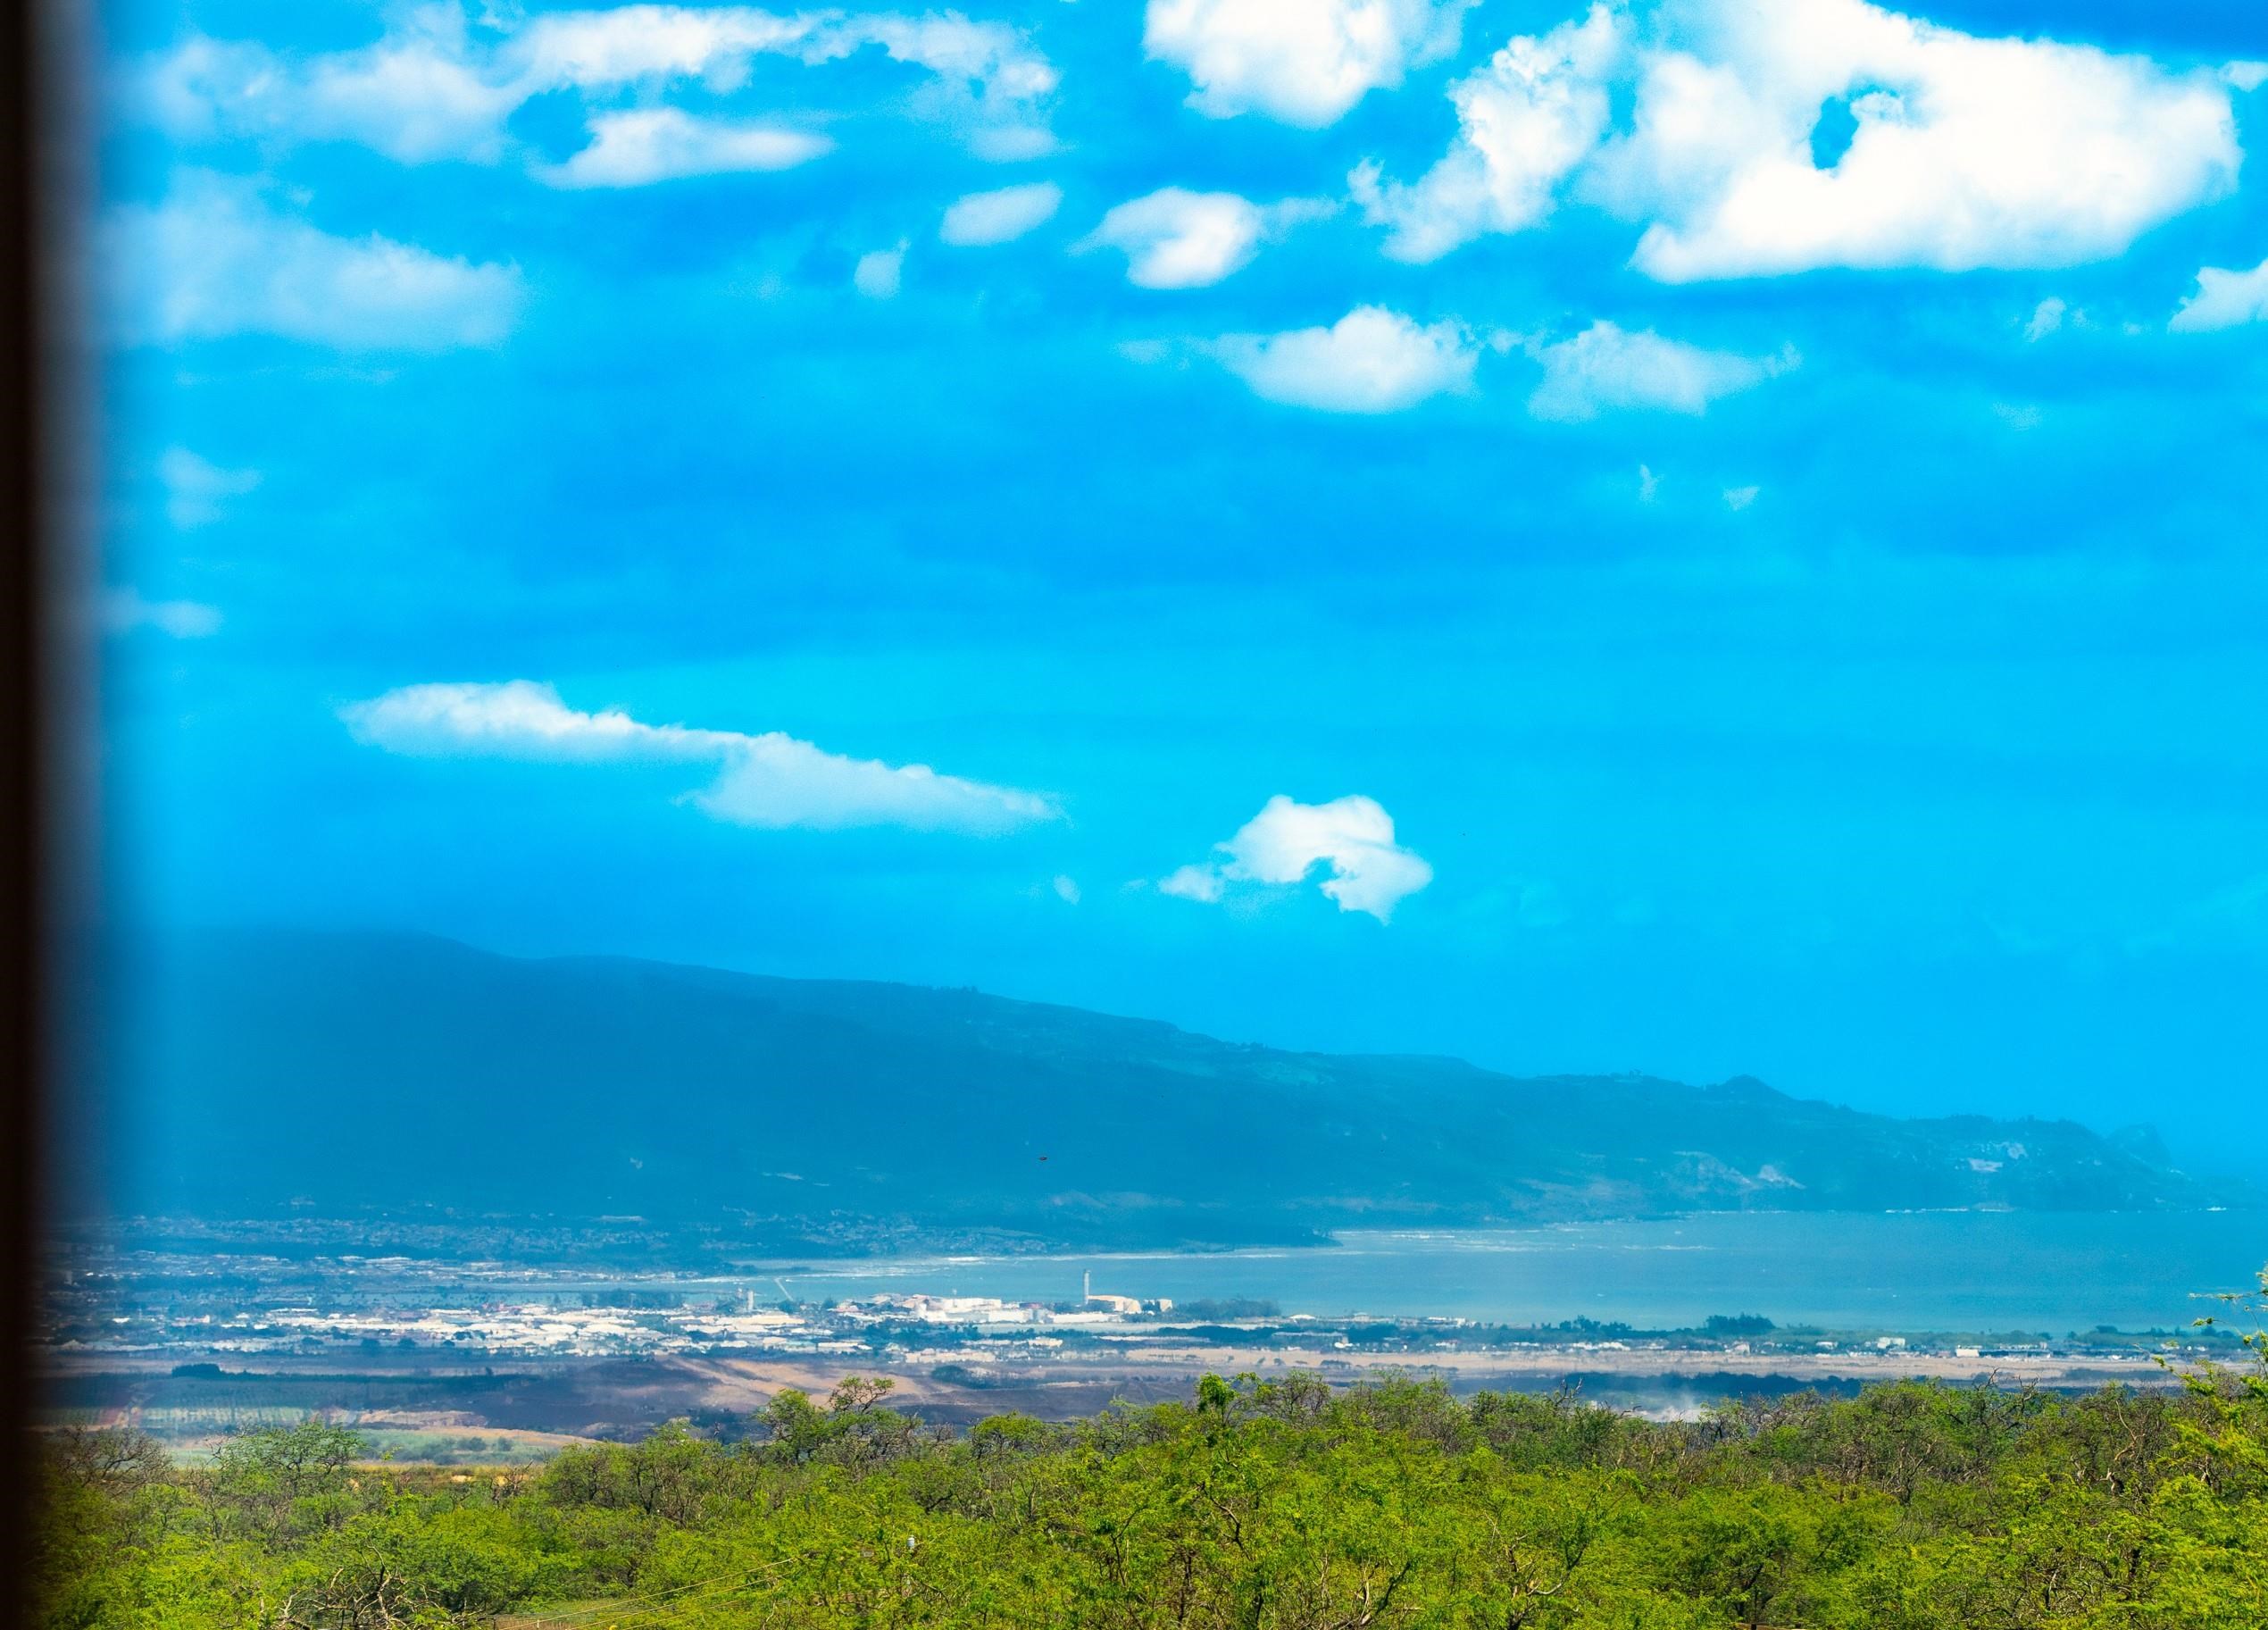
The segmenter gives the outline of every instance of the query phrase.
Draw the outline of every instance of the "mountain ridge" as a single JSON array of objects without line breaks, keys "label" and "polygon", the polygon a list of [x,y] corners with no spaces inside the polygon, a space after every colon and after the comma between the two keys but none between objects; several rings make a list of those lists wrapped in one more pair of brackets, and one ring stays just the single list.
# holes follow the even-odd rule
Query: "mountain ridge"
[{"label": "mountain ridge", "polygon": [[775,977],[614,957],[511,958],[433,936],[232,930],[171,942],[149,952],[129,1107],[146,1146],[120,1169],[121,1198],[136,1209],[201,1211],[303,1201],[320,1210],[432,1204],[493,1214],[888,1216],[939,1227],[981,1226],[1069,1242],[1222,1244],[1302,1238],[1347,1225],[1477,1225],[1731,1208],[1829,1210],[1970,1207],[2099,1210],[2194,1208],[2233,1198],[2072,1122],[1964,1116],[1898,1119],[1789,1095],[1749,1075],[1696,1087],[1645,1074],[1513,1076],[1439,1054],[1321,1054],[1221,1041],[1164,1023],[948,988]]}]

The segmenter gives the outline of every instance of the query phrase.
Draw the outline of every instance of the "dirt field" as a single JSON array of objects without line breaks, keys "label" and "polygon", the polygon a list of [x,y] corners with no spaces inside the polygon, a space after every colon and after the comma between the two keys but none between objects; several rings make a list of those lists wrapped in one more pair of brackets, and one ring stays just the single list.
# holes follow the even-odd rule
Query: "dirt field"
[{"label": "dirt field", "polygon": [[1905,1377],[2064,1390],[2176,1384],[2172,1375],[2142,1357],[1977,1358],[1896,1350],[1744,1354],[1721,1350],[1625,1350],[1563,1348],[1315,1358],[1257,1349],[1193,1346],[1054,1358],[1041,1365],[968,1363],[940,1377],[930,1365],[896,1369],[868,1360],[792,1361],[774,1357],[409,1359],[287,1357],[229,1358],[204,1373],[176,1374],[182,1354],[145,1359],[58,1355],[50,1367],[48,1403],[51,1418],[143,1426],[193,1454],[230,1433],[321,1412],[363,1431],[398,1460],[501,1461],[539,1458],[572,1441],[636,1438],[672,1418],[691,1418],[702,1430],[731,1433],[785,1388],[822,1395],[847,1374],[889,1374],[897,1400],[936,1424],[961,1428],[992,1414],[1020,1412],[1058,1420],[1093,1414],[1117,1401],[1138,1404],[1184,1397],[1203,1372],[1278,1374],[1312,1366],[1333,1382],[1352,1382],[1387,1367],[1441,1377],[1460,1392],[1494,1387],[1539,1392],[1571,1383],[1598,1402],[1649,1414],[1688,1414],[1726,1398],[1814,1388],[1847,1393],[1866,1383]]}]

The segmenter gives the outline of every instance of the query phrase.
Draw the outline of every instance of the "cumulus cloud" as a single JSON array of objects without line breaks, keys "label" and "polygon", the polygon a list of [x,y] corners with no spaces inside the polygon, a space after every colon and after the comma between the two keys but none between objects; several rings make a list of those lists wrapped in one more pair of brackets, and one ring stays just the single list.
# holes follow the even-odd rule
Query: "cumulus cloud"
[{"label": "cumulus cloud", "polygon": [[2204,268],[2197,273],[2197,287],[2170,321],[2169,327],[2175,331],[2210,331],[2268,320],[2268,260],[2250,271]]},{"label": "cumulus cloud", "polygon": [[102,623],[111,632],[122,634],[147,629],[175,639],[203,639],[217,633],[222,623],[222,614],[213,606],[189,600],[148,601],[132,588],[123,588],[105,595],[101,605]]},{"label": "cumulus cloud", "polygon": [[1337,121],[1371,89],[1399,84],[1406,69],[1448,56],[1457,46],[1463,13],[1476,0],[1150,0],[1146,13],[1145,49],[1149,57],[1183,69],[1195,85],[1188,104],[1213,118],[1257,112],[1293,125],[1316,129]]},{"label": "cumulus cloud", "polygon": [[[1660,195],[1667,216],[1648,228],[1635,256],[1639,268],[1667,280],[1844,266],[1927,266],[1943,270],[2069,264],[2122,252],[2143,230],[2232,188],[2240,157],[2227,89],[2205,76],[2171,74],[2147,59],[2047,41],[1981,38],[1929,25],[1856,0],[1773,0],[1725,15],[1715,29],[1716,54],[1740,73],[1733,84],[1710,80],[1699,55],[1668,55],[1640,88],[1635,133],[1624,160],[1638,188]],[[1810,141],[1823,105],[1839,97],[1854,126],[1847,149],[1830,168],[1815,164]],[[1725,135],[1695,143],[1696,130],[1712,123]]]},{"label": "cumulus cloud", "polygon": [[[1045,120],[1058,76],[1017,29],[946,13],[926,16],[818,11],[788,15],[746,6],[690,7],[649,4],[542,13],[520,23],[487,11],[476,26],[456,4],[420,5],[399,15],[373,45],[313,55],[277,53],[262,45],[193,37],[146,63],[138,79],[139,105],[163,128],[184,141],[246,134],[274,140],[349,140],[408,163],[449,159],[491,163],[521,151],[506,129],[512,115],[538,96],[567,91],[590,101],[634,91],[649,97],[688,84],[712,95],[739,89],[760,57],[779,57],[817,68],[873,49],[928,76],[909,104],[916,113],[958,130],[986,157],[1024,157],[1053,145]],[[713,159],[738,151],[741,160],[688,169],[659,164],[646,179],[784,166],[747,161],[756,127],[741,127],[747,142],[700,148]],[[529,168],[546,179],[558,169],[531,161]],[[733,128],[704,121],[713,135]],[[628,178],[591,184],[634,185]]]},{"label": "cumulus cloud", "polygon": [[1113,207],[1077,248],[1113,247],[1127,255],[1129,282],[1149,288],[1180,288],[1210,286],[1249,264],[1263,242],[1297,223],[1330,213],[1332,205],[1317,200],[1289,199],[1264,206],[1228,192],[1201,193],[1171,186]]},{"label": "cumulus cloud", "polygon": [[1561,196],[1576,196],[1643,224],[1633,263],[1662,281],[1789,273],[1826,267],[1969,269],[2061,266],[2117,255],[2150,227],[2231,190],[2240,160],[2229,82],[2219,74],[2171,71],[2147,58],[2040,39],[1985,38],[1919,21],[1861,0],[1661,0],[1631,22],[1604,7],[1545,35],[1520,37],[1453,90],[1460,131],[1445,158],[1414,185],[1393,185],[1374,164],[1355,171],[1355,194],[1401,258],[1429,260],[1482,234],[1534,226]]},{"label": "cumulus cloud", "polygon": [[1700,415],[1713,400],[1747,389],[1797,365],[1793,352],[1765,359],[1709,350],[1663,337],[1651,330],[1630,331],[1603,319],[1572,338],[1536,348],[1543,369],[1543,380],[1529,399],[1529,410],[1538,418],[1560,421],[1588,420],[1609,409],[1647,409]]},{"label": "cumulus cloud", "polygon": [[1438,394],[1469,389],[1479,354],[1463,326],[1447,321],[1422,327],[1408,317],[1377,305],[1355,308],[1330,328],[1313,328],[1267,335],[1230,335],[1213,341],[1205,349],[1263,398],[1330,412],[1380,414],[1403,410]]},{"label": "cumulus cloud", "polygon": [[515,266],[447,257],[379,236],[340,238],[274,209],[254,182],[208,172],[180,173],[163,203],[115,207],[103,222],[103,259],[118,280],[112,292],[120,325],[129,342],[162,343],[246,333],[263,333],[346,349],[431,350],[494,345],[511,330],[522,302],[521,277]]},{"label": "cumulus cloud", "polygon": [[1388,228],[1387,254],[1407,262],[1429,262],[1484,233],[1516,231],[1540,222],[1552,207],[1555,188],[1597,146],[1610,123],[1607,77],[1624,52],[1624,23],[1607,5],[1598,4],[1580,21],[1567,23],[1540,37],[1517,37],[1479,71],[1451,88],[1460,133],[1447,155],[1414,185],[1384,183],[1378,163],[1367,161],[1349,176],[1352,192],[1370,222]]},{"label": "cumulus cloud", "polygon": [[547,184],[564,188],[637,187],[678,178],[789,169],[829,152],[833,145],[830,138],[774,125],[696,117],[671,106],[603,113],[588,121],[591,143],[559,165],[540,167],[534,172]]},{"label": "cumulus cloud", "polygon": [[1323,867],[1322,891],[1345,911],[1361,911],[1386,923],[1399,901],[1428,886],[1434,875],[1430,865],[1416,853],[1397,843],[1392,817],[1372,798],[1351,796],[1310,806],[1277,794],[1231,838],[1215,847],[1215,858],[1178,868],[1156,885],[1163,894],[1204,902],[1218,902],[1237,884],[1296,885]]},{"label": "cumulus cloud", "polygon": [[225,499],[247,494],[259,486],[262,473],[254,469],[230,470],[220,467],[181,447],[166,449],[158,461],[157,474],[167,494],[166,513],[172,526],[185,531],[213,522],[222,514]]},{"label": "cumulus cloud", "polygon": [[1054,183],[1038,182],[971,194],[958,199],[945,211],[938,231],[940,241],[957,247],[983,247],[1012,241],[1031,231],[1055,215],[1063,200],[1061,188]]},{"label": "cumulus cloud", "polygon": [[925,765],[898,766],[834,754],[777,731],[760,734],[644,723],[619,708],[590,713],[570,708],[551,685],[516,680],[503,683],[420,684],[341,708],[341,717],[356,740],[395,753],[430,756],[490,757],[570,764],[680,763],[714,767],[714,779],[690,799],[718,820],[755,827],[841,828],[881,825],[992,836],[1061,815],[1044,795],[939,773]]}]

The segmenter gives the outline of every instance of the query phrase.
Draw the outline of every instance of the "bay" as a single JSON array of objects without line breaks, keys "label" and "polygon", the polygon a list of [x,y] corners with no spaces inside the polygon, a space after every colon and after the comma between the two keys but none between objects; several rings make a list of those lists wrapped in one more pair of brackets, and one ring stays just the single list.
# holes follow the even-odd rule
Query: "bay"
[{"label": "bay", "polygon": [[2268,1256],[2268,1211],[2122,1214],[2014,1212],[1705,1214],[1676,1218],[1491,1230],[1346,1232],[1334,1246],[1205,1253],[1144,1252],[976,1257],[909,1256],[788,1266],[784,1282],[797,1299],[834,1301],[892,1291],[998,1297],[1007,1300],[1075,1301],[1090,1281],[1094,1291],[1178,1301],[1246,1298],[1275,1302],[1285,1314],[1450,1317],[1526,1325],[1583,1317],[1646,1328],[1691,1328],[1714,1314],[1760,1313],[1781,1325],[1903,1332],[2068,1333],[2099,1327],[2180,1330],[2199,1315],[2217,1311],[2211,1294],[2252,1289]]}]

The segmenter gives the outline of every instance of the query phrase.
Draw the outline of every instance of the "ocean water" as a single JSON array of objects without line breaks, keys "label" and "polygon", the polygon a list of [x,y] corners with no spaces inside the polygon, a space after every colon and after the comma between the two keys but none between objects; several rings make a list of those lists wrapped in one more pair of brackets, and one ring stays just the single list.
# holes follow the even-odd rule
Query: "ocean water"
[{"label": "ocean water", "polygon": [[[833,1300],[887,1291],[921,1291],[1055,1301],[1075,1299],[1089,1274],[1094,1290],[1141,1297],[1267,1299],[1288,1313],[1452,1316],[1520,1325],[1582,1317],[1655,1329],[1694,1326],[1714,1314],[1759,1313],[1780,1324],[1898,1331],[2064,1333],[2102,1326],[2177,1330],[2215,1307],[2212,1293],[2255,1289],[2268,1256],[2268,1211],[2140,1214],[1973,1213],[1709,1214],[1674,1219],[1497,1230],[1347,1232],[1334,1247],[1199,1254],[1131,1253],[1000,1258],[912,1257],[781,1266],[796,1297]],[[759,1285],[778,1269],[749,1270]]]}]

